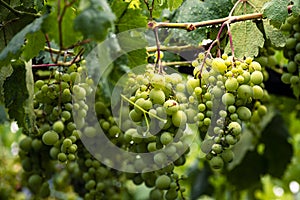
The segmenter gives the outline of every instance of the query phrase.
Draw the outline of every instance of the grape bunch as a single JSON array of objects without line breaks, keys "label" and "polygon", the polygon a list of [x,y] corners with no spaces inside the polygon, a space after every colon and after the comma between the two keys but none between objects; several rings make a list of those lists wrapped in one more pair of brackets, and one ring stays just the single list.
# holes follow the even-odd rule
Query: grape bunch
[{"label": "grape bunch", "polygon": [[[127,166],[140,173],[127,173],[127,177],[133,180],[134,183],[138,185],[142,183],[151,188],[150,199],[176,199],[184,190],[179,183],[182,178],[174,172],[174,167],[183,165],[186,159],[186,155],[189,151],[189,139],[191,136],[186,131],[187,123],[191,122],[194,116],[189,115],[187,111],[191,110],[186,93],[187,88],[182,77],[177,73],[156,73],[154,65],[147,65],[143,74],[130,73],[126,81],[126,85],[122,87],[122,91],[120,103],[114,108],[118,113],[119,126],[124,133],[123,137],[122,148],[134,153],[141,154],[140,158],[135,160]],[[141,155],[145,153],[153,153],[153,157],[145,158]],[[144,163],[150,163],[149,167]]]},{"label": "grape bunch", "polygon": [[282,82],[286,84],[290,84],[293,89],[294,95],[298,98],[300,94],[300,79],[299,75],[300,67],[300,16],[297,17],[292,15],[287,18],[285,23],[281,26],[281,31],[285,31],[289,34],[289,38],[287,39],[286,44],[284,48],[284,56],[288,59],[288,63],[286,67],[286,71],[282,74],[281,78]]},{"label": "grape bunch", "polygon": [[[58,160],[61,164],[65,164],[76,161],[80,134],[73,120],[73,110],[78,111],[77,114],[84,118],[87,108],[84,100],[86,95],[91,92],[90,87],[91,81],[88,77],[83,83],[75,84],[82,76],[84,69],[75,65],[71,65],[68,69],[57,69],[51,72],[51,76],[45,80],[37,80],[35,83],[34,106],[34,110],[36,117],[36,123],[35,131],[24,138],[19,144],[20,148],[19,154],[22,161],[22,166],[25,172],[23,179],[25,183],[34,194],[40,197],[47,197],[50,193],[48,181],[57,170],[55,166]],[[73,104],[71,99],[76,99],[77,103]]]},{"label": "grape bunch", "polygon": [[264,78],[262,71],[261,65],[257,62],[248,57],[244,60],[239,60],[225,54],[220,58],[210,58],[202,53],[200,53],[197,60],[193,61],[195,79],[190,80],[193,86],[192,95],[197,97],[198,105],[198,113],[195,119],[203,138],[201,149],[206,155],[213,169],[221,169],[225,163],[229,163],[233,160],[234,156],[232,148],[240,139],[244,123],[250,122],[255,123],[260,122],[262,116],[266,115],[267,109],[262,103],[268,96],[264,88],[263,82]]}]

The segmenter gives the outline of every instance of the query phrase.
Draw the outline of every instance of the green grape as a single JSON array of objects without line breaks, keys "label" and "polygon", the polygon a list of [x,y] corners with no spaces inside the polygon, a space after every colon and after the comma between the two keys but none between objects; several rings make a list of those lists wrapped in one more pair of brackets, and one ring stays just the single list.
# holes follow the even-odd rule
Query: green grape
[{"label": "green grape", "polygon": [[154,74],[154,75],[151,80],[151,83],[154,88],[158,88],[158,89],[162,88],[161,89],[165,87],[166,83],[165,77],[162,75],[158,74]]},{"label": "green grape", "polygon": [[228,129],[235,135],[239,135],[240,134],[242,130],[241,125],[237,122],[232,122],[228,125]]},{"label": "green grape", "polygon": [[179,106],[178,102],[177,102],[174,100],[167,100],[163,105],[163,106],[165,109],[167,114],[170,115],[174,114],[175,113],[179,110]]},{"label": "green grape", "polygon": [[222,159],[226,162],[228,163],[232,161],[234,157],[234,154],[232,150],[231,149],[227,149],[225,150],[221,153],[221,155]]},{"label": "green grape", "polygon": [[51,193],[49,184],[48,182],[44,182],[41,186],[39,193],[39,195],[41,198],[45,198],[49,196],[50,196],[50,191]]},{"label": "green grape", "polygon": [[243,85],[239,86],[239,87],[237,91],[237,96],[242,99],[249,99],[247,98],[252,97],[253,93],[252,87],[248,85]]},{"label": "green grape", "polygon": [[[38,152],[42,147],[43,146],[42,142],[38,139],[33,139],[35,140],[32,140],[31,146],[34,151]],[[23,148],[21,149],[25,151]]]},{"label": "green grape", "polygon": [[62,144],[65,148],[69,148],[72,144],[72,143],[71,139],[67,138],[63,140],[63,144]]},{"label": "green grape", "polygon": [[96,128],[89,126],[90,127],[85,127],[83,133],[85,135],[89,137],[95,137],[97,133],[97,132]]},{"label": "green grape", "polygon": [[150,192],[149,196],[150,200],[162,200],[163,198],[163,192],[159,189],[152,189]]},{"label": "green grape", "polygon": [[28,185],[31,189],[35,188],[39,188],[41,185],[43,180],[41,176],[37,174],[34,174],[30,176],[28,180]]},{"label": "green grape", "polygon": [[281,77],[281,81],[286,84],[290,84],[291,83],[290,80],[292,76],[292,74],[290,73],[283,73]]},{"label": "green grape", "polygon": [[174,126],[179,127],[183,126],[185,125],[187,121],[187,117],[185,113],[183,111],[179,110],[177,112],[172,115],[172,122]]},{"label": "green grape", "polygon": [[252,87],[253,93],[253,98],[256,99],[262,99],[264,95],[264,91],[263,91],[262,87],[258,86],[259,85],[255,85]]},{"label": "green grape", "polygon": [[160,142],[164,145],[166,145],[172,142],[173,141],[173,137],[172,137],[171,133],[167,132],[164,132],[160,137]]},{"label": "green grape", "polygon": [[130,119],[135,122],[137,122],[141,121],[143,117],[142,113],[137,113],[136,110],[131,110],[129,114]]},{"label": "green grape", "polygon": [[178,193],[176,189],[170,189],[166,192],[165,197],[165,199],[168,200],[173,200],[177,199],[178,195]]},{"label": "green grape", "polygon": [[161,165],[165,164],[165,163],[167,159],[167,157],[165,153],[161,152],[160,152],[154,155],[154,161],[157,165]]},{"label": "green grape", "polygon": [[235,96],[231,93],[225,93],[222,97],[222,101],[224,105],[229,106],[234,104],[235,102]]},{"label": "green grape", "polygon": [[212,61],[211,65],[214,71],[218,72],[222,74],[224,74],[227,69],[227,67],[224,60],[221,58],[214,58]]},{"label": "green grape", "polygon": [[255,84],[257,84],[257,85],[262,83],[263,81],[263,76],[262,72],[258,71],[254,71],[251,75],[250,77],[250,81]]},{"label": "green grape", "polygon": [[26,152],[29,152],[31,148],[32,143],[32,139],[31,137],[27,137],[22,140],[21,141],[19,145],[22,150]]},{"label": "green grape", "polygon": [[237,109],[237,113],[239,118],[240,119],[244,121],[250,120],[251,116],[251,112],[250,109],[244,106],[242,106]]},{"label": "green grape", "polygon": [[220,169],[224,166],[224,162],[222,158],[219,156],[214,156],[209,162],[211,167],[214,169]]},{"label": "green grape", "polygon": [[54,145],[57,141],[58,143],[59,137],[59,136],[57,132],[51,130],[46,132],[45,132],[42,137],[42,140],[44,144],[49,145]]},{"label": "green grape", "polygon": [[155,184],[156,188],[165,190],[168,189],[169,189],[171,182],[171,178],[169,176],[165,175],[162,175],[160,176],[156,179]]},{"label": "green grape", "polygon": [[220,144],[213,144],[211,148],[212,150],[213,151],[218,154],[222,152],[223,148],[222,150],[222,145]]},{"label": "green grape", "polygon": [[225,87],[227,91],[232,91],[232,92],[237,90],[237,89],[239,85],[239,84],[236,78],[231,77],[227,79],[225,83]]},{"label": "green grape", "polygon": [[294,38],[288,38],[286,42],[286,46],[285,47],[289,50],[290,50],[294,49],[297,43],[297,40]]},{"label": "green grape", "polygon": [[53,159],[57,159],[58,155],[60,152],[60,150],[56,147],[52,147],[49,152],[50,157]]},{"label": "green grape", "polygon": [[66,154],[61,152],[61,154],[60,152],[57,156],[57,158],[60,162],[64,162],[67,161],[67,155]]},{"label": "green grape", "polygon": [[58,133],[62,133],[63,132],[65,127],[64,128],[64,123],[61,121],[58,121],[54,122],[54,123],[52,127],[54,131]]},{"label": "green grape", "polygon": [[42,89],[40,88],[44,85],[44,81],[42,80],[37,80],[35,83],[35,87],[38,89]]},{"label": "green grape", "polygon": [[66,111],[62,111],[61,115],[62,121],[66,121],[70,119],[71,117],[71,113],[69,111],[65,110]]},{"label": "green grape", "polygon": [[235,137],[231,135],[226,135],[225,138],[226,142],[230,145],[233,145],[237,143],[237,141]]},{"label": "green grape", "polygon": [[155,88],[151,90],[149,94],[149,97],[153,104],[158,104],[162,105],[165,101],[165,94],[161,89],[157,89]]}]

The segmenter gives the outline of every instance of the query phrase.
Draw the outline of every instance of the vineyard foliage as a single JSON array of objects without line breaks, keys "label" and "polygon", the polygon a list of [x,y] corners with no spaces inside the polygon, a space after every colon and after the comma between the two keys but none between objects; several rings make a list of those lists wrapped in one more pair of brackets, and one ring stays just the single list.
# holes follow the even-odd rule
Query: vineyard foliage
[{"label": "vineyard foliage", "polygon": [[300,167],[300,127],[299,123],[300,109],[300,1],[296,0],[85,0],[0,0],[0,199],[136,199],[141,200],[170,199],[299,199]]}]

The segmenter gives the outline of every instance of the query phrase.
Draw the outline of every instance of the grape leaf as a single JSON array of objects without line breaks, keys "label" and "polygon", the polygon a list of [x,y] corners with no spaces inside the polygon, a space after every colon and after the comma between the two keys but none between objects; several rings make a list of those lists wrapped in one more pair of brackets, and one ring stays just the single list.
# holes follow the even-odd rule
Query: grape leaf
[{"label": "grape leaf", "polygon": [[109,10],[104,9],[101,7],[91,4],[89,7],[84,10],[75,18],[74,23],[74,30],[77,31],[81,32],[85,38],[91,38],[96,40],[101,41],[105,39],[108,33],[109,28],[111,28],[114,20],[115,20],[115,15]]},{"label": "grape leaf", "polygon": [[1,67],[10,63],[11,59],[16,58],[18,58],[21,52],[21,48],[23,45],[27,34],[32,33],[34,33],[40,30],[43,22],[46,17],[46,14],[45,16],[35,19],[33,22],[28,25],[22,30],[14,36],[7,46],[5,48],[0,54],[0,70],[1,68]]},{"label": "grape leaf", "polygon": [[18,125],[23,128],[24,133],[32,132],[34,128],[33,121],[34,121],[33,100],[33,78],[31,66],[30,64],[26,64],[22,61],[19,60],[12,63],[13,72],[10,77],[6,79],[3,85],[4,91],[5,105],[8,110],[9,118],[17,121]]},{"label": "grape leaf", "polygon": [[[197,0],[186,0],[179,8],[176,12],[174,16],[171,20],[173,22],[196,22],[220,18],[228,16],[231,8],[233,6],[231,1],[229,0],[202,1]],[[173,39],[181,43],[188,44],[197,45],[202,42],[203,39],[207,39],[207,36],[210,32],[215,30],[217,28],[211,27],[202,27],[194,31],[188,32],[185,30],[177,29],[173,29],[169,31],[168,40]],[[173,44],[176,45],[178,44]]]},{"label": "grape leaf", "polygon": [[171,11],[175,9],[176,9],[182,4],[183,0],[175,0],[177,1],[173,0],[168,0],[168,7]]},{"label": "grape leaf", "polygon": [[287,36],[283,34],[280,30],[271,25],[269,20],[265,19],[263,20],[263,24],[266,36],[271,42],[274,46],[278,47],[282,47],[284,46],[286,42]]},{"label": "grape leaf", "polygon": [[0,68],[0,103],[3,103],[4,101],[4,92],[3,85],[7,77],[8,77],[12,74],[13,70],[11,66],[12,65],[5,65],[7,66],[2,66],[4,67]]},{"label": "grape leaf", "polygon": [[288,1],[284,0],[272,0],[264,5],[263,16],[271,20],[270,21],[270,22],[274,27],[279,28],[280,28],[281,24],[284,23],[285,20],[288,16],[288,12],[287,8],[288,4]]},{"label": "grape leaf", "polygon": [[[254,23],[250,21],[246,21],[242,22],[238,22],[233,24],[231,24],[231,31],[233,42],[234,51],[235,57],[239,58],[243,58],[244,56],[248,56],[253,57],[257,56],[259,52],[259,48],[262,48],[264,44],[264,39],[263,35]],[[231,53],[231,51],[230,44],[227,44],[225,51],[227,54]]]},{"label": "grape leaf", "polygon": [[296,0],[292,1],[294,2],[294,4],[292,8],[292,11],[293,15],[298,16],[300,15],[300,1]]},{"label": "grape leaf", "polygon": [[45,37],[41,30],[37,32],[33,33],[26,36],[27,41],[26,45],[23,50],[23,52],[22,54],[24,59],[27,61],[31,59],[35,56],[40,52],[40,50],[44,49],[45,43]]},{"label": "grape leaf", "polygon": [[244,1],[243,3],[239,3],[239,4],[234,11],[234,15],[241,15],[254,13],[258,12],[262,12],[263,7],[265,3],[271,1],[269,0],[252,0],[250,1]]},{"label": "grape leaf", "polygon": [[[288,129],[282,117],[278,114],[273,117],[273,118],[265,128],[261,136],[260,141],[265,145],[265,149],[263,155],[263,157],[266,161],[268,169],[268,173],[274,177],[281,178],[283,175],[287,166],[290,162],[293,154],[292,146],[288,140],[290,136]],[[280,157],[280,162],[277,161]]]},{"label": "grape leaf", "polygon": [[139,28],[146,28],[147,23],[147,19],[146,16],[142,15],[142,10],[138,8],[134,9],[133,8],[129,8],[129,3],[125,2],[121,0],[116,0],[112,5],[112,10],[115,14],[117,19],[118,19],[115,23],[117,32],[122,32],[130,29]]}]

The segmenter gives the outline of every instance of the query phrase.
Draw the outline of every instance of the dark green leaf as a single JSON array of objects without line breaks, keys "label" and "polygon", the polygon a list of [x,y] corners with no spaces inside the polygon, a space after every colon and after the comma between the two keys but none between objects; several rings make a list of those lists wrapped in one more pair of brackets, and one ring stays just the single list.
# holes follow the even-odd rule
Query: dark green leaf
[{"label": "dark green leaf", "polygon": [[265,146],[263,156],[266,161],[268,169],[268,173],[274,177],[281,178],[285,171],[288,164],[290,163],[293,152],[292,145],[288,142],[290,135],[282,117],[278,114],[273,117],[271,122],[266,126],[263,132],[260,140]]},{"label": "dark green leaf", "polygon": [[4,90],[5,105],[8,110],[9,118],[17,121],[18,125],[23,128],[24,132],[27,133],[32,132],[33,128],[33,116],[34,118],[33,109],[33,78],[32,74],[31,65],[26,66],[24,62],[20,61],[17,61],[12,63],[13,72],[11,76],[6,79],[3,86]]},{"label": "dark green leaf", "polygon": [[236,189],[240,190],[247,189],[251,187],[260,182],[260,176],[264,174],[265,172],[264,160],[263,159],[256,151],[248,151],[244,157],[243,161],[237,166],[227,173],[227,177],[228,181],[236,187]]},{"label": "dark green leaf", "polygon": [[31,59],[37,55],[38,55],[39,51],[44,49],[45,43],[45,38],[44,34],[40,31],[33,33],[26,36],[27,41],[26,45],[23,50],[23,52],[22,54],[25,60],[27,61]]},{"label": "dark green leaf", "polygon": [[292,1],[294,2],[294,4],[292,8],[293,15],[298,16],[300,15],[300,1],[296,0]]},{"label": "dark green leaf", "polygon": [[[257,27],[252,21],[246,21],[242,22],[238,22],[231,25],[231,32],[233,41],[233,45],[235,57],[239,58],[243,58],[244,56],[249,57],[247,56],[253,57],[257,56],[259,52],[259,48],[262,48],[264,44],[264,40],[263,35]],[[225,50],[226,53],[231,53],[231,51],[230,44],[228,44]]]},{"label": "dark green leaf", "polygon": [[81,32],[85,38],[91,38],[100,41],[104,40],[108,33],[109,28],[111,28],[113,21],[115,17],[112,12],[91,6],[84,10],[75,18],[74,23],[74,30],[77,31]]},{"label": "dark green leaf", "polygon": [[166,1],[168,2],[168,7],[171,11],[178,8],[181,4],[182,4],[183,0],[170,0]]},{"label": "dark green leaf", "polygon": [[129,8],[129,3],[125,2],[121,0],[116,0],[112,5],[112,10],[115,14],[117,18],[117,20],[115,23],[117,32],[122,32],[130,29],[139,28],[146,28],[147,22],[147,18],[142,14],[142,10],[138,8]]},{"label": "dark green leaf", "polygon": [[21,47],[23,46],[26,36],[30,33],[34,33],[40,30],[43,22],[46,16],[44,16],[39,18],[38,18],[28,25],[22,30],[12,38],[12,39],[6,47],[0,54],[0,67],[7,64],[11,62],[11,59],[16,58],[18,58],[21,52]]},{"label": "dark green leaf", "polygon": [[3,103],[4,103],[4,92],[3,85],[7,77],[8,77],[12,74],[13,70],[11,66],[12,65],[5,65],[7,66],[2,66],[2,68],[0,68],[0,102]]},{"label": "dark green leaf", "polygon": [[264,5],[264,7],[263,16],[269,19],[270,19],[270,23],[277,28],[280,28],[281,24],[284,23],[285,20],[288,16],[288,12],[287,7],[289,2],[285,0],[272,0]]}]

